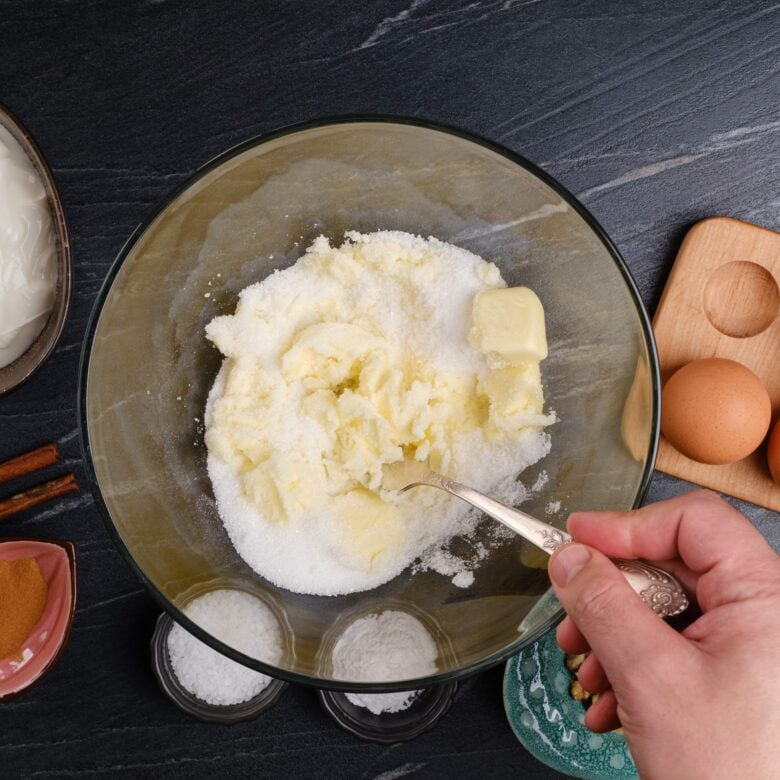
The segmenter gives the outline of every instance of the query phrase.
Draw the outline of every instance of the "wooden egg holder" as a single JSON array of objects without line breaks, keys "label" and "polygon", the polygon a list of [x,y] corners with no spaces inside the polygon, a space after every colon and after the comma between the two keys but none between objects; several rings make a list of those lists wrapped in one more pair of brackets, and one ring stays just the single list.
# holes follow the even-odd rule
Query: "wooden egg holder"
[{"label": "wooden egg holder", "polygon": [[[774,423],[780,411],[780,234],[730,218],[717,217],[698,222],[686,235],[673,266],[653,321],[653,326],[659,354],[662,385],[680,367],[695,359],[713,357],[732,359],[746,365],[762,380],[771,397]],[[780,512],[780,487],[771,480],[766,459],[766,440],[754,454],[734,464],[717,466],[700,464],[684,456],[662,437],[656,467],[661,471]]]}]

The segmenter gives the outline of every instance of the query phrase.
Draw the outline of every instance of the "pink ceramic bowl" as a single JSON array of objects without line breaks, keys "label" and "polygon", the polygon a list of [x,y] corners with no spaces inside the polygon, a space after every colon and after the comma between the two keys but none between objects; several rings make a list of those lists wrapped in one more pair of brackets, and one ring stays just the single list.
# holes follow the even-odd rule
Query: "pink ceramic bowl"
[{"label": "pink ceramic bowl", "polygon": [[0,540],[0,560],[34,557],[37,561],[48,587],[47,601],[44,611],[24,645],[21,660],[0,659],[0,702],[17,696],[42,679],[60,657],[67,642],[75,610],[76,588],[75,565],[75,550],[72,543],[58,540],[42,541],[23,539]]}]

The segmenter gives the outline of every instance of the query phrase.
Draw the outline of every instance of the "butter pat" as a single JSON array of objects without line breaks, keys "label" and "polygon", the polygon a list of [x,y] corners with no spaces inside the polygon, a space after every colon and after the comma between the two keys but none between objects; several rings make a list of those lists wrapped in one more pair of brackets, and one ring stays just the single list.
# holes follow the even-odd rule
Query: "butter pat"
[{"label": "butter pat", "polygon": [[548,353],[543,306],[537,295],[528,287],[516,287],[485,290],[476,295],[471,316],[473,324],[469,337],[471,345],[484,354],[492,367],[536,363],[546,358]]},{"label": "butter pat", "polygon": [[482,393],[488,402],[488,423],[486,429],[486,434],[490,440],[501,436],[516,436],[528,427],[542,427],[555,423],[555,414],[543,414],[543,395],[540,371],[538,362],[525,365],[512,365],[491,369],[483,380],[478,383],[478,392]]}]

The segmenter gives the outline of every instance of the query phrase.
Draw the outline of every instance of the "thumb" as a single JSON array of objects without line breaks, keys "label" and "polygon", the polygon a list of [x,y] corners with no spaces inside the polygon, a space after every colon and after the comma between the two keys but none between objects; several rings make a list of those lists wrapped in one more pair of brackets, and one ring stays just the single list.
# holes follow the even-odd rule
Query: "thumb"
[{"label": "thumb", "polygon": [[633,590],[615,565],[605,555],[583,544],[567,544],[556,550],[549,563],[548,571],[557,596],[569,616],[583,635],[601,664],[614,689],[618,692],[647,684],[647,679],[656,670],[660,676],[664,674],[659,664],[668,669],[668,662],[682,665],[693,652],[691,645],[652,611]]}]

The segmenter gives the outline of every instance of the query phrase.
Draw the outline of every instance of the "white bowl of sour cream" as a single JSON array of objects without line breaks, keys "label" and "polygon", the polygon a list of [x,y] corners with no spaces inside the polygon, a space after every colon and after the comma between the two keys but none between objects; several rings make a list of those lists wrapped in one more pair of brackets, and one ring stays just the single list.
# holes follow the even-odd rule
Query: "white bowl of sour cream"
[{"label": "white bowl of sour cream", "polygon": [[58,193],[50,170],[35,142],[18,120],[0,104],[0,395],[12,390],[30,377],[52,353],[60,336],[66,319],[70,296],[71,264],[67,231]]}]

